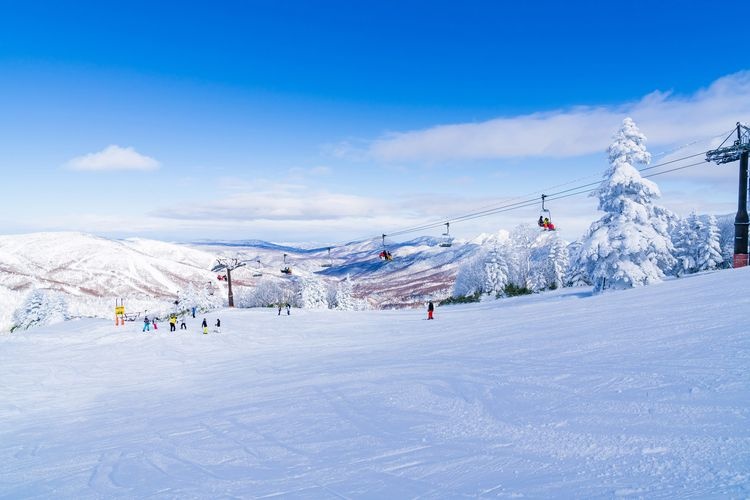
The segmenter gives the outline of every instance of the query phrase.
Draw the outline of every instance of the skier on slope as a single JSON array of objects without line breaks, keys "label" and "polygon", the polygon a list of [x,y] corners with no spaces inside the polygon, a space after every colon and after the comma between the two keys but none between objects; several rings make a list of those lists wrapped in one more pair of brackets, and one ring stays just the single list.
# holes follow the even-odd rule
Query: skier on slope
[{"label": "skier on slope", "polygon": [[215,330],[217,333],[221,333],[220,332],[221,323],[219,318],[217,318],[215,326]]},{"label": "skier on slope", "polygon": [[204,318],[202,322],[203,334],[208,334],[208,325],[206,319]]},{"label": "skier on slope", "polygon": [[431,300],[428,304],[427,313],[428,311],[428,318],[426,319],[430,320],[434,319],[433,316],[434,309],[434,305],[432,301]]},{"label": "skier on slope", "polygon": [[149,318],[146,316],[144,319],[144,321],[143,332],[150,331],[150,323],[151,325]]}]

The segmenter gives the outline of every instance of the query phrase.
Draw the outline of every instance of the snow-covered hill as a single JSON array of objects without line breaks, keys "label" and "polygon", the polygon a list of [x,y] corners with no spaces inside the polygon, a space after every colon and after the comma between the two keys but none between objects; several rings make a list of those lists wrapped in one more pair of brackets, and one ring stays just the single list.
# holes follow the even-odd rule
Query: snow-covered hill
[{"label": "snow-covered hill", "polygon": [[0,236],[0,260],[2,284],[12,290],[24,290],[35,286],[63,291],[72,295],[113,296],[131,295],[135,292],[152,297],[173,296],[186,281],[206,281],[211,277],[207,271],[214,259],[213,255],[183,246],[149,240],[112,240],[80,233],[38,233],[18,236]]},{"label": "snow-covered hill", "polygon": [[112,240],[81,233],[37,233],[28,235],[0,236],[0,293],[5,299],[0,307],[0,325],[4,331],[10,326],[11,316],[29,291],[35,288],[57,291],[66,295],[74,315],[112,317],[115,298],[125,298],[132,310],[155,309],[174,300],[179,290],[191,283],[206,284],[216,276],[208,270],[216,257],[212,254],[185,246],[149,240]]},{"label": "snow-covered hill", "polygon": [[746,498],[750,493],[750,337],[747,326],[749,268],[696,275],[643,288],[592,296],[590,289],[568,289],[512,299],[438,308],[435,321],[424,321],[424,310],[346,312],[323,310],[293,310],[291,317],[267,309],[223,310],[206,316],[211,325],[220,316],[222,332],[202,335],[195,319],[185,332],[142,333],[138,324],[115,327],[110,320],[83,319],[0,337],[0,498],[264,498],[475,498],[479,497],[586,498]]}]

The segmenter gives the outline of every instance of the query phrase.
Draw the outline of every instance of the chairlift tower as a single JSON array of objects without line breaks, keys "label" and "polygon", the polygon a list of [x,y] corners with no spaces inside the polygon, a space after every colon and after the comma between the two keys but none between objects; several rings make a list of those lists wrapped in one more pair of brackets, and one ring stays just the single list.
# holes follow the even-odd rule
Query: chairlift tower
[{"label": "chairlift tower", "polygon": [[331,254],[331,247],[327,247],[327,251],[328,261],[321,264],[321,267],[326,268],[334,267],[333,266],[333,262]]},{"label": "chairlift tower", "polygon": [[748,186],[748,158],[750,151],[750,128],[738,122],[736,126],[737,138],[731,146],[722,147],[723,143],[716,149],[707,152],[706,161],[722,164],[734,162],[739,160],[739,181],[738,208],[735,220],[734,263],[735,268],[748,266],[748,226],[750,222],[747,210]]},{"label": "chairlift tower", "polygon": [[232,288],[231,271],[246,265],[246,263],[237,258],[217,258],[217,264],[212,268],[212,272],[218,272],[216,271],[226,270],[228,289],[228,307],[234,307],[233,295]]}]

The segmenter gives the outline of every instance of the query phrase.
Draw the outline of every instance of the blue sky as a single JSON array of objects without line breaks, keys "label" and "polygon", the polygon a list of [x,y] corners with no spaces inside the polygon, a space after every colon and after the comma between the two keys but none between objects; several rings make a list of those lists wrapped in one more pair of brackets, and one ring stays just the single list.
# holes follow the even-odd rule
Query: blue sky
[{"label": "blue sky", "polygon": [[[709,2],[602,2],[286,2],[41,2],[0,2],[0,162],[5,188],[0,204],[0,233],[75,229],[110,236],[140,236],[174,240],[213,238],[335,243],[463,214],[510,199],[597,180],[606,167],[605,148],[623,118],[631,114],[648,138],[656,162],[707,149],[738,120],[750,121],[750,68],[740,52],[749,6],[737,3],[728,18]],[[685,216],[689,211],[730,213],[736,205],[736,168],[707,165],[652,179],[663,189],[663,205]],[[595,199],[579,196],[554,205],[554,214],[567,239],[576,239],[597,216]],[[534,221],[539,211],[529,208],[451,226],[452,232],[467,237]]]}]

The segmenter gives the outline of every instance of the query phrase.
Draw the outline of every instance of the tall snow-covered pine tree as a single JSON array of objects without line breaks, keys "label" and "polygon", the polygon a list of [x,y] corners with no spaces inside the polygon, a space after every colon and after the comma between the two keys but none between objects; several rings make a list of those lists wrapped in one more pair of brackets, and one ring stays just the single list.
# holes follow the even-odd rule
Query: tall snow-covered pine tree
[{"label": "tall snow-covered pine tree", "polygon": [[605,173],[603,182],[595,193],[599,199],[599,207],[606,215],[592,224],[582,244],[580,256],[593,283],[595,292],[611,288],[627,288],[649,284],[663,279],[665,271],[674,265],[673,248],[668,232],[668,224],[663,215],[667,212],[654,205],[653,201],[661,196],[656,184],[642,177],[635,166],[649,163],[651,158],[645,147],[646,138],[638,129],[632,119],[626,118],[608,149],[610,167]]},{"label": "tall snow-covered pine tree", "polygon": [[496,245],[487,255],[485,263],[485,284],[483,288],[486,293],[492,293],[496,295],[502,294],[508,282],[508,267],[503,256]]},{"label": "tall snow-covered pine tree", "polygon": [[698,271],[717,269],[722,265],[723,259],[720,241],[720,232],[717,221],[715,216],[709,215],[705,220],[701,220],[698,225],[698,249],[696,258]]},{"label": "tall snow-covered pine tree", "polygon": [[679,276],[696,272],[696,263],[695,254],[698,243],[698,235],[695,224],[697,217],[694,212],[686,219],[681,219],[672,233],[672,240],[674,247],[674,256],[676,260],[676,264],[674,267],[674,275]]}]

